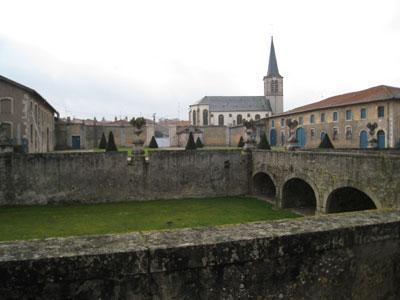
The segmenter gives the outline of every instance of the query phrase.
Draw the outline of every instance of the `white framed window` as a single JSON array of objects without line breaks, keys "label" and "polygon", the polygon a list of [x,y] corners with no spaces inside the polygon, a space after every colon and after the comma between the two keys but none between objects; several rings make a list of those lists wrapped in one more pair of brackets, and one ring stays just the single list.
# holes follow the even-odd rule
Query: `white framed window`
[{"label": "white framed window", "polygon": [[333,111],[332,119],[333,117],[333,122],[338,122],[338,112],[336,111],[334,113]]},{"label": "white framed window", "polygon": [[311,128],[310,131],[310,136],[313,141],[315,138],[316,131],[315,128]]},{"label": "white framed window", "polygon": [[351,121],[352,119],[352,111],[350,110],[346,110],[346,121]]},{"label": "white framed window", "polygon": [[320,122],[323,123],[325,122],[325,113],[321,113],[320,116]]},{"label": "white framed window", "polygon": [[338,127],[333,127],[332,138],[334,140],[340,139],[339,138],[339,131]]},{"label": "white framed window", "polygon": [[351,140],[352,138],[352,127],[350,126],[346,126],[345,131],[345,135],[347,140]]}]

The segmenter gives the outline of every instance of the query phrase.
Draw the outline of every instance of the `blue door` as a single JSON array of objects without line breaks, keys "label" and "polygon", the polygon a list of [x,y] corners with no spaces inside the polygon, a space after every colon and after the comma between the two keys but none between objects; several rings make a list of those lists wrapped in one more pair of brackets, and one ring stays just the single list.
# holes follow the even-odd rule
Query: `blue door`
[{"label": "blue door", "polygon": [[80,136],[72,136],[72,148],[75,149],[80,149]]},{"label": "blue door", "polygon": [[276,146],[276,141],[277,143],[276,139],[277,139],[276,135],[276,131],[275,129],[271,129],[270,134],[270,145],[272,146]]},{"label": "blue door", "polygon": [[385,147],[385,132],[383,130],[379,130],[377,134],[378,138],[378,148],[380,149],[384,149]]},{"label": "blue door", "polygon": [[368,135],[366,131],[364,130],[363,129],[360,133],[360,148],[362,149],[366,149],[368,146]]},{"label": "blue door", "polygon": [[296,130],[296,138],[298,142],[298,146],[302,148],[304,148],[304,147],[306,143],[306,139],[305,132],[304,128],[301,127]]}]

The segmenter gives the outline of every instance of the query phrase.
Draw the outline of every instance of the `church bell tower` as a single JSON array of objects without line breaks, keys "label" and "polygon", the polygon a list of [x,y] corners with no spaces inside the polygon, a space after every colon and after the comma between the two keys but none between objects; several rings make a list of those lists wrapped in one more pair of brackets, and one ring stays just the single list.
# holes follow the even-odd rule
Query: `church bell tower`
[{"label": "church bell tower", "polygon": [[264,94],[267,99],[269,99],[271,106],[273,114],[283,113],[283,77],[279,73],[275,51],[273,40],[273,37],[271,37],[271,42],[269,59],[268,70],[267,75],[263,78],[264,84]]}]

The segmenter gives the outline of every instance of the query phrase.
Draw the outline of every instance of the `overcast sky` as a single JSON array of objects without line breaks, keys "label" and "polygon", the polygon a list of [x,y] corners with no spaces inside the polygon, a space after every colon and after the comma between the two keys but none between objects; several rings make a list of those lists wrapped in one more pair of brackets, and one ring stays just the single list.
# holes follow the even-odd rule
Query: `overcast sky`
[{"label": "overcast sky", "polygon": [[0,74],[37,90],[64,116],[109,118],[144,115],[149,118],[154,112],[160,117],[188,119],[188,106],[205,95],[263,95],[263,78],[267,71],[270,37],[273,33],[280,74],[284,77],[284,105],[286,110],[338,94],[382,84],[400,86],[400,0],[286,1],[183,0],[139,1],[39,1],[0,0]]}]

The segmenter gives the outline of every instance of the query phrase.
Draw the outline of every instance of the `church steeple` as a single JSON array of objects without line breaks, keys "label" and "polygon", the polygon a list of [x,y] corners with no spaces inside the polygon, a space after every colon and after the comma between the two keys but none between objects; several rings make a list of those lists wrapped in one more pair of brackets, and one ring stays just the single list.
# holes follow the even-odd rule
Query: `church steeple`
[{"label": "church steeple", "polygon": [[271,42],[270,51],[268,68],[267,77],[282,77],[279,73],[277,61],[276,57],[274,44],[273,39],[273,37],[271,37]]},{"label": "church steeple", "polygon": [[269,57],[268,70],[267,74],[264,78],[264,93],[265,97],[269,100],[273,114],[283,113],[283,77],[279,73],[274,44],[272,36],[271,38],[270,54]]}]

